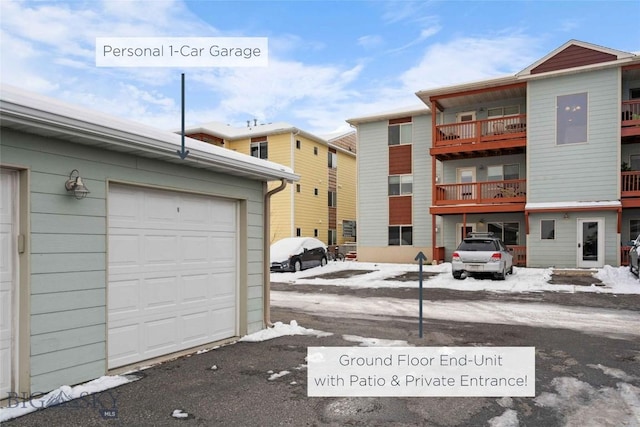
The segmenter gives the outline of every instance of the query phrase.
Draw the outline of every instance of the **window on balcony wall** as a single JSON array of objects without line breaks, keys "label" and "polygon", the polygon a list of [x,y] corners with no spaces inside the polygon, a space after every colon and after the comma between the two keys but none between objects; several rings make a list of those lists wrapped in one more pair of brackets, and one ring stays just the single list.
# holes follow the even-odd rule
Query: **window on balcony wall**
[{"label": "window on balcony wall", "polygon": [[331,207],[336,207],[337,205],[337,195],[335,191],[329,191],[328,194],[328,206]]},{"label": "window on balcony wall", "polygon": [[389,125],[388,130],[388,145],[408,144],[412,143],[412,123],[405,123],[399,124]]},{"label": "window on balcony wall", "polygon": [[640,99],[640,88],[633,88],[631,89],[630,90],[630,99]]},{"label": "window on balcony wall", "polygon": [[640,171],[640,155],[636,154],[637,155],[630,155],[630,163],[629,165],[631,170],[634,171]]},{"label": "window on balcony wall", "polygon": [[555,220],[540,220],[540,233],[541,231],[540,238],[543,240],[555,240]]},{"label": "window on balcony wall", "polygon": [[635,219],[631,219],[633,220],[630,220],[630,230],[629,241],[632,241],[636,239],[640,234],[640,220]]},{"label": "window on balcony wall", "polygon": [[515,106],[497,107],[487,109],[487,115],[488,119],[520,114],[520,105],[513,105]]},{"label": "window on balcony wall", "polygon": [[519,179],[519,164],[509,164],[507,165],[493,165],[487,167],[487,181],[497,181]]},{"label": "window on balcony wall", "polygon": [[583,143],[587,143],[588,117],[588,97],[586,92],[584,93],[558,96],[556,106],[556,141],[558,145],[568,144]]},{"label": "window on balcony wall", "polygon": [[412,194],[412,175],[393,175],[388,177],[388,196],[401,195],[408,195]]},{"label": "window on balcony wall", "polygon": [[329,152],[328,155],[328,167],[331,168],[337,168],[337,154],[332,152]]},{"label": "window on balcony wall", "polygon": [[252,142],[250,148],[250,150],[251,156],[256,157],[262,159],[267,159],[268,157],[267,141],[263,141],[261,142]]},{"label": "window on balcony wall", "polygon": [[519,245],[519,230],[520,224],[517,222],[492,222],[487,224],[487,232],[493,232],[495,236],[497,236],[507,245]]},{"label": "window on balcony wall", "polygon": [[408,246],[412,245],[412,226],[388,226],[388,246]]}]

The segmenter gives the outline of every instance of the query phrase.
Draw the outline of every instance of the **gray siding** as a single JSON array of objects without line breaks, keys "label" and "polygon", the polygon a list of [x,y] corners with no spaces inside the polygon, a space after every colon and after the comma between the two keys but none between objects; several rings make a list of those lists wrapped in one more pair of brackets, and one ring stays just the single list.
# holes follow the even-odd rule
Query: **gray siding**
[{"label": "gray siding", "polygon": [[[573,201],[590,201],[615,200],[619,198],[618,185],[620,165],[619,150],[619,105],[620,81],[618,69],[588,72],[547,79],[529,81],[528,91],[529,109],[527,130],[528,138],[527,156],[530,167],[528,173],[528,202],[535,203]],[[556,145],[556,97],[560,95],[584,93],[588,93],[588,143]]]},{"label": "gray siding", "polygon": [[386,120],[379,122],[361,124],[358,128],[358,154],[357,158],[358,170],[358,244],[366,247],[387,246],[388,240],[388,220],[389,216],[388,207],[388,122]]},{"label": "gray siding", "polygon": [[476,182],[482,182],[487,181],[487,172],[489,166],[519,164],[520,178],[525,179],[527,175],[526,172],[526,154],[519,154],[517,155],[511,155],[491,157],[481,158],[474,158],[458,160],[447,161],[443,163],[443,184],[450,183],[456,183],[457,177],[457,169],[465,167],[476,167]]},{"label": "gray siding", "polygon": [[[26,134],[3,128],[0,154],[3,163],[29,167],[31,172],[30,240],[31,264],[30,339],[31,391],[47,391],[64,384],[73,384],[102,376],[106,371],[106,321],[107,213],[106,208],[107,180],[114,180],[200,192],[247,201],[247,304],[246,322],[249,333],[263,328],[262,291],[263,272],[262,245],[263,200],[261,182],[103,150],[55,139]],[[78,169],[91,192],[86,199],[76,200],[65,192],[63,183],[72,169]]]},{"label": "gray siding", "polygon": [[421,247],[426,246],[430,247],[432,243],[431,225],[431,216],[428,211],[432,201],[432,187],[431,183],[432,177],[431,168],[432,164],[429,150],[432,146],[431,115],[413,116],[413,133],[414,141],[412,153],[413,169],[413,245]]},{"label": "gray siding", "polygon": [[[619,245],[617,230],[617,211],[604,211],[602,212],[572,212],[568,213],[569,218],[565,219],[563,213],[533,213],[529,214],[530,233],[527,245],[528,254],[527,259],[529,267],[547,267],[575,268],[577,264],[577,218],[604,218],[605,258],[604,265],[618,265]],[[543,219],[555,220],[556,227],[554,240],[541,240],[540,235],[540,224]]]}]

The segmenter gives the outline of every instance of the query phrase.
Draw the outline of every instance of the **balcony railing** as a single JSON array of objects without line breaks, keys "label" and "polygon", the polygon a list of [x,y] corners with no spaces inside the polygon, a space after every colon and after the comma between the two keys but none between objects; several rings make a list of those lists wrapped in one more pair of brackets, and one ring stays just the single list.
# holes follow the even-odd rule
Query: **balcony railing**
[{"label": "balcony railing", "polygon": [[508,245],[508,248],[512,250],[513,260],[513,264],[517,266],[522,266],[522,267],[526,266],[526,246],[525,246]]},{"label": "balcony railing", "polygon": [[517,180],[491,181],[470,183],[440,184],[436,185],[436,189],[434,201],[434,205],[471,204],[491,204],[514,203],[522,203],[526,202],[526,179],[519,179]]},{"label": "balcony railing", "polygon": [[640,197],[640,171],[629,171],[625,172],[621,172],[621,197]]},{"label": "balcony railing", "polygon": [[623,101],[621,110],[622,112],[621,124],[622,130],[622,136],[629,136],[640,135],[640,100],[631,100],[627,101]]},{"label": "balcony railing", "polygon": [[492,119],[437,125],[434,146],[437,147],[450,146],[507,140],[522,139],[526,139],[526,115],[516,115],[514,116],[502,117]]}]

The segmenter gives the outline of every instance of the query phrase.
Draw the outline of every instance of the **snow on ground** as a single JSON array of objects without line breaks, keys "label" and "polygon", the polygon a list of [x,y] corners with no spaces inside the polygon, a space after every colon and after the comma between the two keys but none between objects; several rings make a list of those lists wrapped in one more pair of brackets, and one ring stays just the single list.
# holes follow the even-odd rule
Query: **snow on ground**
[{"label": "snow on ground", "polygon": [[[423,281],[423,288],[444,288],[465,291],[526,292],[554,291],[559,292],[586,292],[624,294],[640,294],[640,280],[631,274],[628,267],[615,267],[607,266],[597,270],[594,277],[601,281],[604,286],[579,286],[568,284],[548,284],[552,274],[551,268],[532,268],[514,267],[514,274],[509,276],[504,281],[468,278],[464,280],[457,280],[452,277],[450,262],[437,265],[423,265],[423,272],[438,274],[429,278],[425,275]],[[418,281],[400,281],[391,279],[407,272],[417,272],[419,268],[417,264],[393,264],[354,262],[347,261],[343,262],[332,262],[325,266],[294,273],[271,273],[271,282],[281,282],[293,284],[326,285],[333,285],[357,288],[407,287],[418,287]],[[313,278],[328,273],[335,273],[344,270],[373,270],[372,272],[339,279]]]},{"label": "snow on ground", "polygon": [[292,320],[288,325],[281,322],[277,322],[270,328],[264,329],[243,337],[238,341],[247,342],[259,342],[284,336],[295,335],[314,335],[319,337],[330,336],[333,334],[332,333],[320,331],[299,326],[295,320]]},{"label": "snow on ground", "polygon": [[29,401],[19,402],[14,399],[10,399],[7,407],[0,408],[0,423],[44,408],[57,405],[75,399],[82,398],[89,395],[100,392],[137,380],[138,378],[131,376],[125,376],[117,375],[115,376],[104,376],[89,382],[72,387],[66,385],[54,390],[39,398],[35,398]]},{"label": "snow on ground", "polygon": [[[483,300],[469,301],[445,300],[430,301],[426,295],[423,307],[423,317],[428,318],[461,322],[522,325],[552,328],[564,328],[603,336],[624,338],[629,336],[640,337],[640,312],[635,311],[598,308],[585,309],[579,306],[565,306],[540,303],[481,301]],[[326,316],[333,315],[338,317],[369,318],[375,317],[379,319],[395,316],[409,317],[417,320],[419,308],[417,300],[412,299],[368,297],[363,298],[346,295],[320,294],[306,294],[294,292],[271,291],[271,302],[274,307],[292,307],[310,313],[321,313]]]},{"label": "snow on ground", "polygon": [[342,338],[347,341],[352,342],[357,342],[362,347],[406,347],[413,346],[404,340],[392,340],[376,338],[370,338],[362,337],[354,335],[343,335]]}]

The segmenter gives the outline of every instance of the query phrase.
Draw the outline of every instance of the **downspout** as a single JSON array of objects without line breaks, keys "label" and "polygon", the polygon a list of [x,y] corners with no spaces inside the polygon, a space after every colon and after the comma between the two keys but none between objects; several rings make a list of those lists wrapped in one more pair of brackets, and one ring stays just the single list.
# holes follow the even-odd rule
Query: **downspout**
[{"label": "downspout", "polygon": [[263,244],[263,306],[264,322],[267,327],[272,327],[273,325],[270,318],[270,201],[272,196],[286,188],[287,182],[285,179],[281,179],[281,185],[267,192],[264,197],[264,206],[263,219],[264,223]]}]

